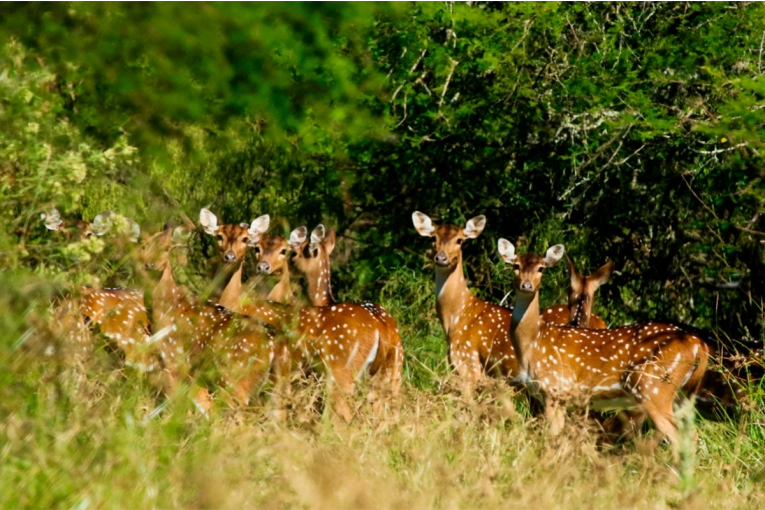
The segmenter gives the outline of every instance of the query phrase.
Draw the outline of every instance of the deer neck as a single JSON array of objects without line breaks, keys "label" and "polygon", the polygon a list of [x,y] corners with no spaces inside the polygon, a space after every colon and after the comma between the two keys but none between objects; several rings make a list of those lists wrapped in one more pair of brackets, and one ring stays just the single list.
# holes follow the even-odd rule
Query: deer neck
[{"label": "deer neck", "polygon": [[178,290],[172,274],[172,267],[168,261],[163,270],[162,275],[154,290],[152,297],[152,305],[154,309],[154,313],[158,313],[163,314],[173,307],[175,299],[178,295]]},{"label": "deer neck", "polygon": [[306,274],[308,285],[308,290],[309,298],[313,306],[328,306],[335,302],[332,295],[330,266],[328,258],[320,258],[318,268],[314,270],[311,274]]},{"label": "deer neck", "polygon": [[[267,296],[267,300],[285,304],[289,304],[294,302],[294,295],[291,288],[289,271],[286,263],[284,268],[282,271],[280,279]],[[331,289],[330,294],[331,296]]]},{"label": "deer neck", "polygon": [[457,263],[454,267],[436,267],[436,278],[435,285],[436,289],[437,311],[445,333],[449,336],[450,332],[457,324],[464,311],[467,303],[473,296],[468,287],[464,275],[461,254]]},{"label": "deer neck", "polygon": [[584,300],[581,300],[570,306],[570,316],[568,325],[570,326],[582,328],[588,328],[591,314],[591,300],[589,304]]},{"label": "deer neck", "polygon": [[233,274],[220,296],[219,303],[230,310],[239,311],[240,298],[242,293],[242,283],[243,261],[241,261],[237,269]]},{"label": "deer neck", "polygon": [[519,366],[519,379],[526,381],[530,380],[529,367],[529,362],[534,350],[536,341],[539,336],[541,329],[538,295],[538,291],[531,294],[516,292],[516,296],[511,325],[511,338]]}]

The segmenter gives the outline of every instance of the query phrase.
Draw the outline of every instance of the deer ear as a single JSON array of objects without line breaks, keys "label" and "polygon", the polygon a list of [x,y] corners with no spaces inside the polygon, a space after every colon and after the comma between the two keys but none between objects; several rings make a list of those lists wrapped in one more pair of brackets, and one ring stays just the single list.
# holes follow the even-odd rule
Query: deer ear
[{"label": "deer ear", "polygon": [[514,245],[509,241],[501,237],[498,241],[498,250],[503,260],[507,263],[513,264],[517,260],[517,256]]},{"label": "deer ear", "polygon": [[296,245],[302,244],[306,240],[308,231],[306,226],[302,226],[293,230],[290,235],[289,241],[291,248],[295,249]]},{"label": "deer ear", "polygon": [[323,224],[319,224],[311,233],[311,245],[315,244],[320,243],[324,240],[326,233],[325,228]]},{"label": "deer ear", "polygon": [[212,212],[205,208],[202,208],[200,212],[200,217],[199,221],[203,228],[206,233],[212,235],[216,235],[218,227],[218,221],[216,216]]},{"label": "deer ear", "polygon": [[49,212],[45,213],[41,213],[41,219],[43,220],[45,227],[49,230],[57,231],[61,229],[63,222],[57,209],[53,207]]},{"label": "deer ear", "polygon": [[252,221],[251,225],[249,225],[248,233],[251,237],[249,245],[257,244],[264,233],[268,230],[270,222],[270,216],[267,214],[259,217]]},{"label": "deer ear", "polygon": [[112,219],[111,217],[113,213],[110,211],[106,211],[99,214],[95,217],[91,223],[91,227],[95,235],[100,237],[106,234],[112,225]]},{"label": "deer ear", "polygon": [[575,288],[579,285],[581,285],[581,276],[578,272],[572,260],[566,255],[565,257],[569,268],[570,276],[571,287]]},{"label": "deer ear", "polygon": [[559,244],[553,246],[548,249],[544,258],[544,261],[547,267],[553,267],[563,256],[565,252],[565,248],[563,244]]},{"label": "deer ear", "polygon": [[610,261],[588,277],[588,279],[594,280],[598,282],[598,286],[602,285],[608,282],[612,273],[614,266],[614,261]]},{"label": "deer ear", "polygon": [[486,217],[483,215],[479,215],[469,220],[463,230],[464,234],[467,238],[476,238],[482,232],[485,227],[486,223]]},{"label": "deer ear", "polygon": [[330,229],[327,233],[325,238],[322,243],[328,256],[331,255],[336,243],[336,233],[335,229]]},{"label": "deer ear", "polygon": [[175,244],[185,244],[189,239],[191,234],[190,231],[183,226],[178,226],[173,228],[171,232],[171,242]]},{"label": "deer ear", "polygon": [[131,242],[138,242],[141,232],[140,226],[137,222],[133,220],[128,218],[128,222],[130,223],[130,238]]},{"label": "deer ear", "polygon": [[433,235],[435,231],[435,228],[430,217],[416,210],[412,215],[413,224],[418,233],[423,236],[429,237]]}]

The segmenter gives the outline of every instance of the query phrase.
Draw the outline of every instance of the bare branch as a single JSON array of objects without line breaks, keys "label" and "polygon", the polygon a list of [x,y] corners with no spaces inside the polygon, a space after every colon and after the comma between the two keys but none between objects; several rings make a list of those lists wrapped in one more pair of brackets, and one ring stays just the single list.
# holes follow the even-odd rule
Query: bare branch
[{"label": "bare branch", "polygon": [[459,62],[450,57],[451,67],[442,91],[440,99],[438,104],[439,112],[444,102],[445,95],[447,91],[448,87],[453,76],[454,71]]}]

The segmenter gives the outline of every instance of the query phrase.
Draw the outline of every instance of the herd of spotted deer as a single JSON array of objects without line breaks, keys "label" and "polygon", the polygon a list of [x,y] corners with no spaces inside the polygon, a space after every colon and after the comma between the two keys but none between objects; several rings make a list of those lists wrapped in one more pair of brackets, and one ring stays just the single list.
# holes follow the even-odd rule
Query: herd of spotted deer
[{"label": "herd of spotted deer", "polygon": [[[361,375],[369,375],[375,403],[394,402],[401,386],[404,352],[396,320],[378,303],[336,303],[331,290],[330,256],[336,243],[336,232],[319,225],[309,233],[305,226],[293,230],[288,239],[266,234],[271,219],[266,214],[249,223],[221,224],[211,210],[201,209],[199,221],[204,232],[216,237],[222,258],[232,274],[217,302],[197,298],[173,280],[173,253],[183,252],[190,226],[169,228],[142,240],[138,251],[141,264],[162,274],[151,282],[145,300],[143,290],[84,287],[76,306],[80,315],[78,341],[89,342],[91,325],[123,354],[125,362],[153,375],[163,394],[172,395],[180,384],[190,385],[195,404],[206,414],[214,395],[233,407],[247,405],[251,397],[270,376],[273,381],[272,394],[279,414],[283,395],[289,392],[293,371],[314,369],[325,372],[333,409],[348,422],[353,416],[347,401]],[[689,396],[724,406],[736,402],[744,383],[732,370],[733,363],[709,336],[692,327],[671,323],[651,322],[607,329],[604,321],[591,313],[595,290],[609,280],[614,265],[611,261],[589,276],[580,275],[569,258],[570,281],[568,305],[539,310],[539,290],[544,270],[557,264],[564,256],[564,245],[551,246],[543,256],[519,253],[507,239],[498,239],[499,256],[514,269],[515,306],[505,307],[479,299],[469,290],[462,266],[462,244],[482,233],[487,219],[479,215],[462,226],[435,224],[427,215],[415,211],[411,217],[418,234],[435,239],[436,309],[447,338],[449,361],[468,396],[482,377],[492,374],[524,389],[542,401],[552,434],[561,432],[568,404],[591,405],[593,409],[628,409],[603,422],[603,429],[626,434],[650,418],[658,431],[676,448],[680,439],[672,405]],[[259,272],[280,277],[265,299],[254,295],[241,280],[246,251],[253,251]],[[104,234],[110,215],[100,215],[92,222],[64,222],[56,210],[42,215],[48,230],[77,231],[81,237]],[[306,277],[308,303],[298,303],[290,284],[290,265]],[[128,229],[133,242],[138,240],[140,228],[132,221]],[[720,360],[723,370],[708,370],[712,358]],[[752,356],[762,358],[761,348]]]}]

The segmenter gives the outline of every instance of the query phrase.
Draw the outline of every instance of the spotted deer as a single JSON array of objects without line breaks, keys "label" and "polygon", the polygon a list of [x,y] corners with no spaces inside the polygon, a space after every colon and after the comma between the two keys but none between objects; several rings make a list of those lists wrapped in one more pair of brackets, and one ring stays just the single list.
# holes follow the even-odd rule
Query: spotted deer
[{"label": "spotted deer", "polygon": [[[270,225],[270,216],[266,214],[257,218],[250,223],[218,225],[217,217],[207,209],[201,209],[200,214],[200,221],[206,233],[216,236],[223,260],[238,265],[218,300],[219,304],[230,310],[262,321],[276,329],[276,339],[274,363],[274,388],[273,395],[277,409],[274,414],[284,417],[283,406],[284,396],[289,393],[289,382],[292,363],[289,346],[289,341],[295,326],[297,313],[290,304],[272,298],[278,297],[273,289],[266,300],[260,299],[243,286],[242,279],[244,260],[248,246],[254,249],[257,258],[264,243],[264,235]],[[285,267],[284,272],[287,276],[286,285],[289,290],[289,280],[288,271]],[[262,263],[258,263],[258,269],[261,270]]]},{"label": "spotted deer", "polygon": [[295,267],[305,276],[312,305],[301,309],[298,320],[298,338],[293,351],[297,357],[306,361],[317,357],[329,371],[333,399],[336,409],[346,421],[350,421],[351,415],[344,397],[353,392],[356,380],[366,372],[373,376],[377,386],[383,391],[397,394],[400,387],[404,351],[396,322],[381,305],[369,302],[357,303],[337,303],[332,296],[330,262],[329,257],[335,247],[336,235],[334,230],[326,231],[323,225],[319,225],[312,232],[309,239],[307,227],[300,227],[292,231],[289,240]]},{"label": "spotted deer", "polygon": [[[142,371],[153,371],[159,367],[155,359],[145,352],[143,348],[149,336],[149,324],[142,291],[120,288],[94,288],[86,287],[82,289],[79,301],[79,313],[89,325],[98,327],[99,331],[105,336],[115,350],[121,351],[124,355],[125,363]],[[94,235],[103,236],[110,232],[119,235],[121,230],[127,233],[130,241],[137,242],[141,230],[136,222],[127,218],[122,218],[109,211],[97,215],[91,223],[82,220],[70,221],[63,221],[57,209],[54,208],[40,216],[49,230],[64,232],[68,239],[75,237],[84,240]],[[78,328],[83,333],[76,335],[81,349],[86,352],[92,347],[92,339],[86,328],[81,327],[78,320]],[[124,222],[123,229],[114,228],[114,222]]]},{"label": "spotted deer", "polygon": [[152,325],[154,329],[153,340],[156,344],[162,362],[165,379],[165,390],[172,395],[179,382],[186,381],[199,384],[201,389],[195,394],[195,401],[205,411],[209,406],[209,388],[220,387],[231,392],[232,398],[228,399],[231,405],[247,405],[252,393],[264,380],[274,356],[274,334],[272,329],[260,321],[234,312],[220,305],[209,302],[199,302],[176,284],[172,274],[171,251],[179,247],[173,239],[178,230],[167,229],[156,236],[142,252],[145,261],[163,274],[152,292]]},{"label": "spotted deer", "polygon": [[545,403],[545,413],[551,424],[551,432],[556,435],[564,425],[564,405],[568,403],[603,403],[624,398],[630,406],[636,406],[652,420],[659,432],[666,436],[677,452],[678,432],[674,417],[673,404],[682,393],[691,397],[697,393],[707,366],[709,349],[704,340],[673,325],[653,322],[605,330],[585,329],[551,324],[541,321],[538,300],[540,286],[544,270],[555,265],[564,254],[564,245],[556,245],[548,249],[544,257],[533,254],[517,255],[514,245],[505,239],[499,239],[497,248],[504,261],[513,265],[515,298],[511,336],[519,363],[519,373],[515,381],[530,387]]},{"label": "spotted deer", "polygon": [[291,305],[295,303],[295,297],[291,287],[289,265],[290,246],[286,239],[280,236],[262,235],[260,242],[253,249],[257,263],[257,270],[260,274],[279,276],[279,281],[271,288],[266,300]]},{"label": "spotted deer", "polygon": [[556,306],[545,309],[541,318],[546,322],[559,325],[567,325],[575,327],[598,329],[603,329],[607,327],[603,319],[591,313],[595,293],[600,286],[607,283],[613,270],[614,263],[610,261],[589,276],[584,276],[578,272],[572,260],[566,255],[570,273],[570,283],[568,291],[568,306]]},{"label": "spotted deer", "polygon": [[[46,228],[49,230],[62,232],[68,240],[76,237],[80,240],[84,240],[93,236],[103,236],[111,231],[117,234],[122,233],[126,233],[130,241],[137,242],[140,235],[140,227],[134,220],[117,215],[111,211],[105,211],[97,215],[92,222],[81,220],[63,220],[59,212],[56,208],[52,208],[51,210],[40,215]],[[125,225],[114,225],[119,223],[124,221]]]},{"label": "spotted deer", "polygon": [[462,260],[462,247],[465,240],[477,238],[486,226],[486,217],[481,215],[471,219],[463,227],[452,225],[435,225],[427,215],[414,211],[412,218],[415,229],[420,235],[434,238],[435,254],[434,260],[435,266],[436,310],[445,333],[448,346],[450,363],[462,379],[465,391],[469,393],[478,379],[484,374],[500,375],[505,377],[517,375],[518,364],[510,337],[511,318],[512,312],[506,308],[479,299],[469,290],[464,274]]},{"label": "spotted deer", "polygon": [[277,328],[281,328],[292,319],[289,309],[276,303],[257,298],[249,289],[245,289],[242,282],[244,260],[248,247],[258,247],[262,237],[269,227],[270,219],[269,215],[263,215],[257,218],[250,223],[230,224],[219,225],[217,217],[207,209],[201,209],[200,214],[200,221],[206,233],[216,236],[223,261],[228,264],[236,264],[236,268],[218,300],[219,304],[231,310],[256,318]]}]

